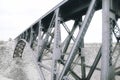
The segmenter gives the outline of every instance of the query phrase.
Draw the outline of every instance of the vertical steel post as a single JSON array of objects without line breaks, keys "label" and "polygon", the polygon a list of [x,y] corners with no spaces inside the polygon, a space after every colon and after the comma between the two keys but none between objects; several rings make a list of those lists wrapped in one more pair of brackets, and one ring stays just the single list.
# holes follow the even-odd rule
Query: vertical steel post
[{"label": "vertical steel post", "polygon": [[82,80],[85,80],[86,76],[86,72],[85,65],[85,56],[83,50],[81,53],[81,70]]},{"label": "vertical steel post", "polygon": [[[38,58],[39,57],[39,53],[40,45],[42,38],[41,32],[42,32],[41,20],[40,19],[39,24],[38,36],[38,40],[37,51],[37,55],[36,62]],[[40,76],[42,80],[45,80],[45,77],[42,71],[41,65],[40,67],[39,65],[40,72]]]},{"label": "vertical steel post", "polygon": [[57,80],[58,76],[57,62],[60,58],[61,56],[61,52],[62,54],[60,46],[61,42],[61,37],[60,24],[59,11],[59,7],[57,10],[56,8],[55,15],[56,13],[55,21],[55,25],[54,38],[53,52],[52,61],[52,75],[51,80]]},{"label": "vertical steel post", "polygon": [[31,26],[30,38],[30,42],[29,40],[30,47],[32,47],[33,39],[34,31],[32,27]]},{"label": "vertical steel post", "polygon": [[39,58],[39,54],[40,46],[42,39],[41,31],[42,32],[41,20],[40,19],[39,24],[38,37],[38,43],[37,48],[38,46],[37,53],[37,60]]},{"label": "vertical steel post", "polygon": [[23,34],[23,39],[25,39],[25,31]]},{"label": "vertical steel post", "polygon": [[[55,14],[54,14],[51,21],[47,31],[44,39],[41,39],[40,44],[38,45],[40,45],[39,49],[39,53],[38,56],[39,54],[38,61],[42,61],[41,60],[43,53],[43,52],[46,47],[48,43],[48,40],[50,35],[49,34],[51,33],[54,21],[55,17]],[[40,37],[43,38],[44,32],[43,35]]]},{"label": "vertical steel post", "polygon": [[109,69],[110,71],[110,65],[111,67],[110,60],[111,47],[111,43],[112,39],[111,41],[112,37],[111,39],[111,34],[110,19],[110,0],[102,0],[102,10],[103,8],[102,13],[102,53],[101,62],[102,60],[101,65],[101,80],[110,80],[109,76],[110,77],[109,75],[110,73]]},{"label": "vertical steel post", "polygon": [[[84,46],[84,37],[83,40],[82,39],[79,52],[80,54],[78,55],[81,55],[81,76],[82,80],[86,80],[86,70],[85,63],[85,59]],[[81,31],[81,25],[79,23],[79,28]],[[82,19],[81,17],[81,21],[82,23]]]},{"label": "vertical steel post", "polygon": [[32,33],[32,28],[30,26],[30,37],[29,44],[31,45],[32,40],[31,42],[32,39],[32,35],[31,37]]},{"label": "vertical steel post", "polygon": [[28,31],[25,31],[25,40],[28,41]]},{"label": "vertical steel post", "polygon": [[25,40],[27,40],[27,31],[25,31]]}]

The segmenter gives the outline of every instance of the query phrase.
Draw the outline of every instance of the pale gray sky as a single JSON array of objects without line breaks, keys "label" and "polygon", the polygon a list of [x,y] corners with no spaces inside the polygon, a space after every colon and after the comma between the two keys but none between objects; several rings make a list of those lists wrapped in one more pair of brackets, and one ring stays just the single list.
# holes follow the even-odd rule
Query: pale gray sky
[{"label": "pale gray sky", "polygon": [[52,8],[60,2],[63,0],[0,0],[0,40],[7,40],[10,38],[8,37],[14,38],[24,30],[28,27],[35,21],[43,15]]},{"label": "pale gray sky", "polygon": [[[63,0],[0,0],[0,40],[7,40],[11,37],[13,39],[17,36],[27,28],[39,18],[47,12],[56,5],[62,1]],[[97,11],[94,16],[91,23],[90,28],[89,28],[85,37],[85,42],[101,42],[102,38],[101,33],[102,35],[102,22],[101,22],[102,20],[101,11]]]}]

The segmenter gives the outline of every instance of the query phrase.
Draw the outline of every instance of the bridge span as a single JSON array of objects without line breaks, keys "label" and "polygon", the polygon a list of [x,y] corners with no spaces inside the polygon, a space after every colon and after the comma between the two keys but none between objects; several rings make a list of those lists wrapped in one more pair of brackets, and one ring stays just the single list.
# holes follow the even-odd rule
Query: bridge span
[{"label": "bridge span", "polygon": [[[32,49],[34,50],[35,45],[37,48],[37,53],[36,51],[37,56],[37,60],[41,73],[40,75],[42,80],[46,80],[45,76],[44,71],[48,71],[51,75],[49,79],[52,80],[91,80],[92,75],[93,75],[97,65],[101,58],[101,68],[99,69],[101,73],[101,77],[100,80],[114,80],[116,76],[120,74],[120,71],[117,72],[117,74],[114,74],[114,69],[117,69],[116,68],[112,59],[112,55],[113,55],[116,48],[119,44],[120,38],[120,28],[117,22],[120,16],[120,8],[119,3],[120,5],[120,0],[65,0],[63,1],[48,12],[31,25],[31,26],[15,38],[16,42],[20,41],[22,39],[26,40],[29,44]],[[100,48],[93,63],[89,66],[90,70],[86,72],[87,66],[85,59],[86,57],[84,54],[84,37],[90,24],[94,14],[97,10],[102,10],[102,43]],[[61,35],[62,32],[61,27],[63,27],[65,31],[68,33],[62,42],[61,37],[66,35]],[[74,22],[72,29],[70,29],[66,22],[71,20],[75,21]],[[112,46],[112,33],[115,37],[117,42],[116,43],[116,47]],[[74,70],[76,66],[78,67],[79,65],[78,71]],[[51,65],[45,65],[43,64],[47,62],[48,64],[51,63]],[[73,34],[77,34],[77,37],[73,36],[75,35]],[[79,31],[76,33],[74,32],[77,30]],[[85,18],[84,19],[81,17],[85,16]],[[80,63],[80,65],[77,64]],[[92,39],[92,34],[91,37]]]}]

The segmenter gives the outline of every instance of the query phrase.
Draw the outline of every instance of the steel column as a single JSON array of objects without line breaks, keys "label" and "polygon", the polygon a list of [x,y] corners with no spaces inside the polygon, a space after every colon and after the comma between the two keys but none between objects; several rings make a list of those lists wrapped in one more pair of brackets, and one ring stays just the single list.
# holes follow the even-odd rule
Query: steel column
[{"label": "steel column", "polygon": [[55,14],[56,14],[55,21],[55,25],[54,38],[53,52],[52,59],[52,78],[51,76],[52,79],[50,80],[57,80],[58,78],[58,70],[57,65],[58,67],[57,63],[59,59],[60,60],[62,52],[61,49],[60,45],[61,43],[61,37],[60,24],[59,10],[59,9],[60,8],[56,9]]},{"label": "steel column", "polygon": [[38,37],[38,43],[37,48],[38,46],[37,53],[37,60],[39,57],[39,53],[40,45],[42,41],[42,37],[41,32],[42,34],[42,29],[41,20],[40,19],[39,24]]},{"label": "steel column", "polygon": [[101,65],[101,80],[110,80],[109,76],[110,78],[110,65],[111,67],[110,60],[111,46],[111,32],[110,17],[110,0],[102,0],[102,9],[103,7],[102,14],[102,50]]},{"label": "steel column", "polygon": [[38,61],[42,61],[41,60],[43,53],[43,52],[47,45],[49,37],[49,35],[51,32],[52,28],[50,27],[53,27],[54,20],[55,18],[55,14],[54,14],[51,21],[48,29],[45,36],[45,39],[42,39],[40,44],[38,45],[40,45],[40,49],[38,49],[39,51],[38,55],[39,55]]},{"label": "steel column", "polygon": [[85,67],[86,69],[85,64],[85,56],[83,52],[81,52],[81,70],[82,80],[85,80],[86,78],[86,70]]},{"label": "steel column", "polygon": [[31,47],[33,40],[33,36],[34,32],[31,26],[30,31],[30,42],[29,40],[30,47]]}]

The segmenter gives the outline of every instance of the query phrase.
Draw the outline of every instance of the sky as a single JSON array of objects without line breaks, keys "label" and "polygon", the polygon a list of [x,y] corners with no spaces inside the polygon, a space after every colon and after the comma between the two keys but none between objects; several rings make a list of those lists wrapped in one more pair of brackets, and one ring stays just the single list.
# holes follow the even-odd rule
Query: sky
[{"label": "sky", "polygon": [[14,39],[17,36],[27,28],[39,18],[47,12],[56,5],[63,0],[0,0],[0,40],[8,40],[10,38]]},{"label": "sky", "polygon": [[[50,10],[56,5],[62,1],[63,0],[0,0],[0,40],[8,40],[10,38],[14,39],[17,36],[26,29],[33,23],[43,15]],[[99,44],[102,40],[102,35],[101,37],[102,33],[102,11],[100,10],[101,11],[97,11],[94,16],[89,27],[85,37],[85,42],[90,43],[94,43],[99,42]],[[68,26],[70,25],[71,27],[71,24],[68,24]]]}]

